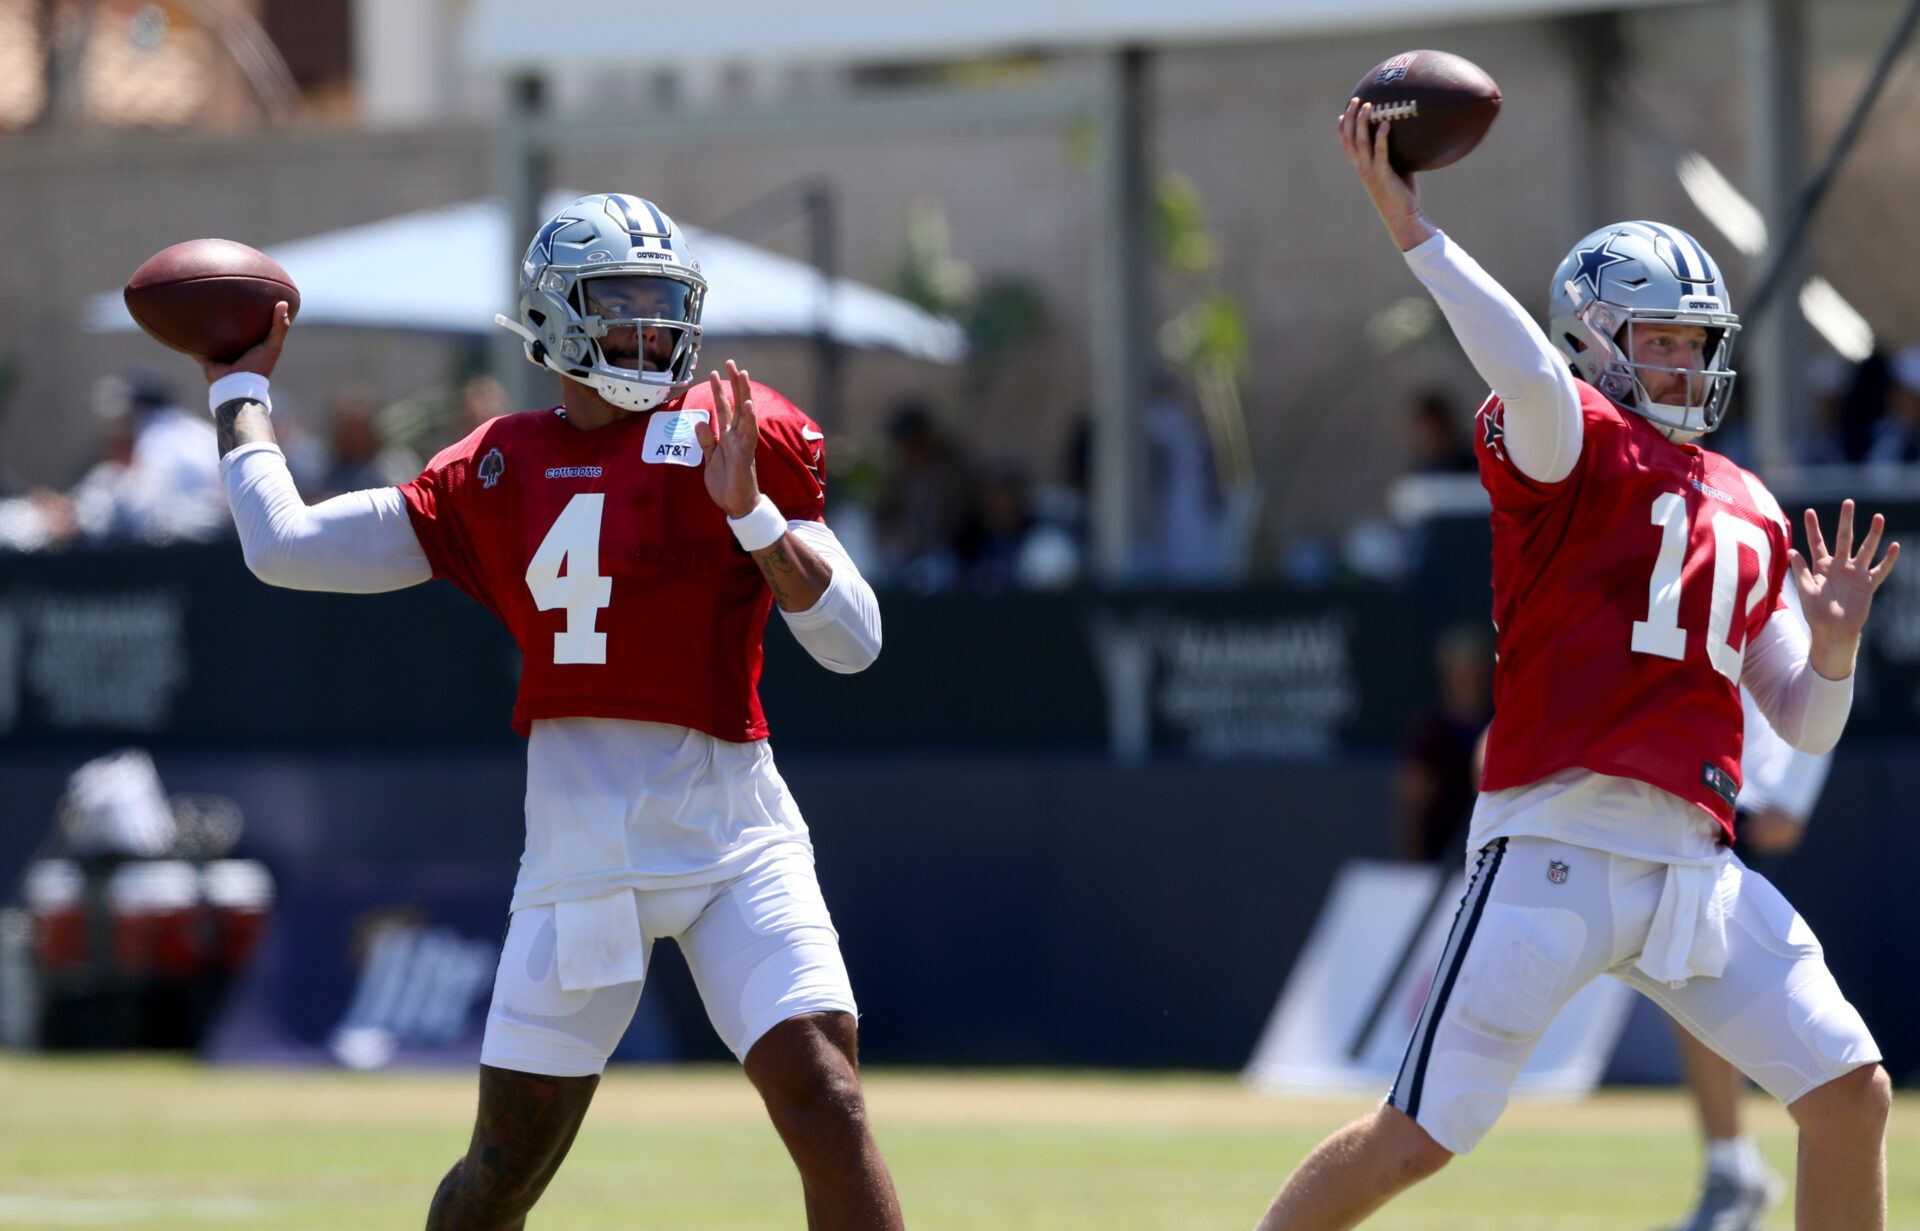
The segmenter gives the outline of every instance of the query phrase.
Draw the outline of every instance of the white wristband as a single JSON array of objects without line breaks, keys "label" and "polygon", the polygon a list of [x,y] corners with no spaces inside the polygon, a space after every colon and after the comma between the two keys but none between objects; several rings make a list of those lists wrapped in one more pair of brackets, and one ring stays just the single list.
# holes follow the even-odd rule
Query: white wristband
[{"label": "white wristband", "polygon": [[758,551],[771,546],[787,533],[787,519],[770,498],[762,493],[752,511],[740,518],[728,517],[728,523],[740,545],[749,553]]},{"label": "white wristband", "polygon": [[246,371],[236,371],[223,376],[212,382],[209,388],[209,401],[210,411],[217,412],[220,406],[230,401],[242,399],[260,404],[271,415],[270,388],[268,378],[260,374]]}]

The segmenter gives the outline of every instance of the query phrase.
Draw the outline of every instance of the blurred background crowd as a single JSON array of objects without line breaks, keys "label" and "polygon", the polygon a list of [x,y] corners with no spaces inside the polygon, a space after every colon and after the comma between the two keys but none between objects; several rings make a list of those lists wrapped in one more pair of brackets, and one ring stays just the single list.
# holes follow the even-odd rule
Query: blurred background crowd
[{"label": "blurred background crowd", "polygon": [[[967,429],[964,413],[942,411],[930,395],[896,402],[871,417],[878,426],[861,438],[832,440],[832,520],[866,575],[918,593],[1066,588],[1086,580],[1090,432],[1085,413],[1073,420],[1057,457],[999,453]],[[95,377],[87,404],[96,420],[96,455],[69,485],[29,485],[0,474],[0,549],[45,552],[86,545],[194,543],[231,536],[212,433],[196,380],[135,368]],[[1273,576],[1315,586],[1344,575],[1397,583],[1416,568],[1417,541],[1384,524],[1385,504],[1358,509],[1348,534],[1334,542],[1303,535],[1258,553],[1217,468],[1205,423],[1178,380],[1166,374],[1156,380],[1143,428],[1153,447],[1145,521],[1127,579],[1149,585],[1226,586]],[[276,415],[276,428],[301,493],[310,504],[352,490],[407,482],[436,452],[510,407],[500,381],[482,372],[388,402],[364,380],[343,384],[310,410],[297,392]],[[1811,432],[1790,459],[1797,468],[1852,468],[1877,485],[1901,480],[1920,464],[1920,344],[1852,361],[1823,355],[1807,368]],[[1462,386],[1417,389],[1400,413],[1400,438],[1381,446],[1402,458],[1402,479],[1476,475],[1471,436],[1477,399]],[[1757,465],[1737,417],[1711,444],[1744,464]]]}]

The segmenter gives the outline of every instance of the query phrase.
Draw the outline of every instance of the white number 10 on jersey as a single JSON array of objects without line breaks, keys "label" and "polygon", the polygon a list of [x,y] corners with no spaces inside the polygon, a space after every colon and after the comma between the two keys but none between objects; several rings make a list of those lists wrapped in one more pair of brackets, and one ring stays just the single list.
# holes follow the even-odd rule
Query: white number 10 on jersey
[{"label": "white number 10 on jersey", "polygon": [[595,630],[598,611],[610,604],[612,581],[599,573],[600,538],[604,500],[603,493],[581,493],[573,496],[544,538],[529,564],[524,579],[539,610],[566,609],[566,630],[554,634],[554,663],[559,664],[606,664],[607,634]]},{"label": "white number 10 on jersey", "polygon": [[[1770,569],[1770,546],[1763,529],[1733,514],[1715,511],[1710,522],[1714,540],[1714,565],[1706,647],[1711,665],[1730,681],[1739,682],[1744,650],[1732,647],[1730,637],[1740,579],[1740,549],[1745,546],[1758,558],[1758,574],[1741,607],[1743,621],[1765,597]],[[1680,494],[1668,492],[1653,500],[1650,521],[1662,529],[1661,543],[1650,580],[1648,618],[1633,622],[1631,650],[1677,660],[1684,659],[1687,637],[1679,622],[1683,566],[1690,538],[1685,499]]]}]

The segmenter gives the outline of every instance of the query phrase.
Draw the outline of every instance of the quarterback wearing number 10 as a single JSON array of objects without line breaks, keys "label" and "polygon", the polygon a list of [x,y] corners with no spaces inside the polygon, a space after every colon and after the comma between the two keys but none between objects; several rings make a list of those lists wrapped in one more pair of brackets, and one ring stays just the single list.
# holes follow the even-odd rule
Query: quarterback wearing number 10
[{"label": "quarterback wearing number 10", "polygon": [[[1875,564],[1885,525],[1877,515],[1855,550],[1852,502],[1843,505],[1831,551],[1811,510],[1804,557],[1781,508],[1758,478],[1698,444],[1728,409],[1737,318],[1717,264],[1689,234],[1655,221],[1616,222],[1577,241],[1550,278],[1547,331],[1423,212],[1413,177],[1391,166],[1388,123],[1355,97],[1337,122],[1340,143],[1408,266],[1430,292],[1492,394],[1478,413],[1475,453],[1492,506],[1495,709],[1469,841],[1470,882],[1386,1104],[1331,1136],[1298,1167],[1260,1223],[1261,1231],[1340,1231],[1481,1141],[1502,1113],[1515,1080],[1556,1013],[1590,980],[1607,973],[1641,990],[1703,1042],[1788,1106],[1801,1131],[1796,1225],[1804,1231],[1877,1231],[1885,1225],[1883,1141],[1891,1088],[1874,1039],[1826,966],[1820,943],[1782,895],[1730,853],[1743,738],[1742,684],[1783,739],[1810,752],[1832,749],[1851,710],[1853,662],[1874,593],[1896,563],[1897,543]],[[1796,586],[1808,624],[1800,626],[1781,595]]]},{"label": "quarterback wearing number 10", "polygon": [[231,364],[206,363],[227,491],[250,569],[272,585],[371,594],[444,577],[492,611],[514,634],[524,662],[512,723],[528,741],[526,840],[484,1035],[478,1113],[470,1148],[443,1179],[427,1214],[429,1231],[518,1229],[567,1154],[609,1056],[634,1014],[655,940],[672,936],[681,947],[715,1029],[744,1065],[801,1174],[807,1226],[895,1231],[902,1221],[892,1184],[868,1128],[856,1057],[855,1000],[816,876],[807,829],[772,760],[757,690],[765,620],[775,604],[806,651],[831,671],[860,672],[876,658],[882,635],[875,597],[825,522],[823,434],[802,411],[728,362],[727,374],[696,378],[706,283],[679,227],[647,199],[605,193],[572,201],[536,233],[521,268],[517,319],[496,318],[523,339],[528,359],[563,376],[559,405],[493,419],[438,455],[413,482],[304,505],[273,437],[267,381],[289,331],[284,303],[266,340]]}]

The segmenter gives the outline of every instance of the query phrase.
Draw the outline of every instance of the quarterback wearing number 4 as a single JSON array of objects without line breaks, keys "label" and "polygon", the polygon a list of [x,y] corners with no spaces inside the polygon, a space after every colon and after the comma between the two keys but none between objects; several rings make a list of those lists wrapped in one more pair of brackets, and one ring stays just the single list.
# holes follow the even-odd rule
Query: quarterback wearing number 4
[{"label": "quarterback wearing number 4", "polygon": [[[1469,885],[1386,1105],[1341,1130],[1303,1161],[1262,1220],[1263,1231],[1344,1229],[1482,1139],[1503,1111],[1512,1085],[1547,1025],[1580,987],[1603,973],[1626,980],[1788,1106],[1801,1131],[1796,1224],[1805,1231],[1874,1231],[1885,1226],[1883,1141],[1891,1089],[1873,1038],[1830,974],[1815,936],[1776,889],[1729,854],[1742,739],[1742,683],[1783,739],[1811,752],[1832,748],[1850,711],[1855,653],[1873,595],[1895,564],[1897,544],[1875,565],[1884,525],[1878,515],[1854,552],[1852,502],[1843,506],[1831,549],[1809,510],[1806,557],[1792,550],[1790,524],[1757,478],[1696,443],[1721,420],[1734,374],[1727,363],[1738,324],[1716,265],[1692,237],[1661,223],[1623,222],[1589,234],[1563,259],[1549,286],[1549,334],[1422,212],[1414,181],[1389,165],[1388,132],[1356,98],[1338,121],[1341,143],[1393,238],[1493,393],[1478,415],[1479,473],[1492,498],[1498,666],[1485,772],[1471,824]],[[1783,585],[1797,586],[1809,628],[1803,630],[1781,599]]]},{"label": "quarterback wearing number 4", "polygon": [[412,483],[303,504],[270,430],[267,381],[288,332],[283,304],[270,337],[232,365],[207,364],[227,491],[251,569],[272,585],[371,593],[445,577],[487,607],[513,631],[524,660],[513,724],[528,739],[527,836],[484,1037],[478,1115],[469,1152],[447,1173],[431,1203],[429,1231],[519,1227],[564,1158],[610,1054],[634,1014],[655,940],[672,936],[682,948],[712,1022],[757,1088],[801,1175],[809,1227],[899,1229],[902,1215],[868,1126],[857,1069],[855,1000],[815,875],[807,829],[772,761],[757,691],[764,623],[773,604],[814,659],[840,673],[865,669],[881,648],[875,597],[825,523],[822,435],[804,413],[733,366],[695,383],[705,283],[678,227],[648,200],[610,193],[577,199],[538,230],[521,269],[518,320],[497,319],[524,339],[528,358],[563,375],[561,405],[495,418],[437,456]]}]

